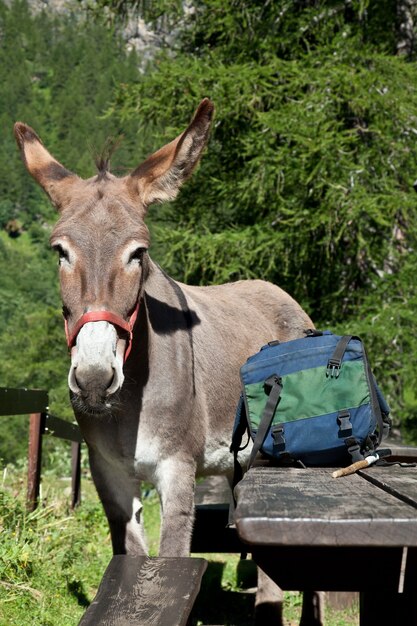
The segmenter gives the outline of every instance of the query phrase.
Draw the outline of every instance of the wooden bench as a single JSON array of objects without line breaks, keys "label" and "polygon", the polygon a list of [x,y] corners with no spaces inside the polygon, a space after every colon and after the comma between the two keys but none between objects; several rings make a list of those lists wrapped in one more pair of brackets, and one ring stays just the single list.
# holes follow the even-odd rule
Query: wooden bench
[{"label": "wooden bench", "polygon": [[[141,625],[175,626],[186,623],[200,588],[201,580],[207,565],[205,559],[195,558],[153,558],[118,555],[113,557],[103,577],[95,598],[81,620],[78,626],[120,626]],[[214,552],[239,552],[246,551],[246,546],[240,541],[234,528],[227,528],[229,511],[229,504],[232,494],[227,480],[220,476],[211,476],[196,486],[195,522],[191,549],[191,553]]]},{"label": "wooden bench", "polygon": [[372,467],[357,474],[337,479],[331,478],[332,469],[304,469],[269,467],[256,467],[250,470],[236,488],[237,506],[235,516],[237,532],[257,563],[283,589],[292,590],[361,591],[360,608],[360,626],[396,626],[416,626],[417,620],[417,467],[385,467]]},{"label": "wooden bench", "polygon": [[168,558],[116,555],[111,560],[103,577],[96,596],[79,623],[79,626],[137,626],[141,625],[152,626],[185,626],[197,595],[207,563],[203,558]]}]

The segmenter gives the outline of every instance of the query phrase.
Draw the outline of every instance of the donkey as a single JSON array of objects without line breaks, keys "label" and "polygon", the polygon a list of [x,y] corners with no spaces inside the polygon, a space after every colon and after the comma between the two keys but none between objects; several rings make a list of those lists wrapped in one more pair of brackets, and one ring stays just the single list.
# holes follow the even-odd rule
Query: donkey
[{"label": "donkey", "polygon": [[239,366],[263,344],[273,339],[284,341],[302,336],[304,330],[314,325],[296,301],[277,286],[258,280],[205,287],[188,286],[170,278],[149,256],[150,236],[144,220],[150,204],[173,199],[195,167],[206,144],[214,108],[211,100],[203,99],[187,129],[121,179],[113,176],[105,162],[95,177],[84,180],[69,171],[48,152],[33,129],[19,121],[15,125],[15,136],[27,169],[45,191],[61,215],[51,234],[51,247],[58,252],[62,303],[71,362],[68,381],[74,412],[88,446],[92,476],[109,523],[114,553],[147,553],[142,521],[140,494],[140,481],[152,482],[160,496],[161,508],[160,556],[188,556],[193,523],[195,477],[222,473],[231,478],[234,464],[229,449],[234,412],[239,393]]}]

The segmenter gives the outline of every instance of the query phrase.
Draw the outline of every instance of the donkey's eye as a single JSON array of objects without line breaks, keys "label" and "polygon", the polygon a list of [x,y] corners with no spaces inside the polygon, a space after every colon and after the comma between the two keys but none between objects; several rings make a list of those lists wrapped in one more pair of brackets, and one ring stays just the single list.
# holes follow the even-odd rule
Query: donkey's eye
[{"label": "donkey's eye", "polygon": [[59,261],[60,265],[63,261],[65,261],[69,262],[69,253],[59,244],[53,246],[53,250],[57,252],[59,256]]},{"label": "donkey's eye", "polygon": [[147,249],[143,247],[139,247],[134,250],[133,250],[129,256],[128,262],[129,264],[136,261],[140,263],[142,262],[143,256]]}]

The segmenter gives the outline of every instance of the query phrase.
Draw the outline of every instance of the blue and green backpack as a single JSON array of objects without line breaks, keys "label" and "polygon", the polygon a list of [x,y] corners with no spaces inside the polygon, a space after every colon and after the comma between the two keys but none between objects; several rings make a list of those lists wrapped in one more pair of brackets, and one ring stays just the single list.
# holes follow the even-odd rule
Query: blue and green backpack
[{"label": "blue and green backpack", "polygon": [[362,340],[356,336],[337,336],[328,331],[308,330],[304,338],[281,343],[274,341],[265,346],[241,367],[242,394],[237,409],[231,447],[236,463],[244,432],[249,431],[253,444],[248,468],[252,465],[258,452],[273,460],[285,463],[299,462],[305,465],[346,465],[357,461],[372,453],[390,429],[389,408],[373,376]]}]

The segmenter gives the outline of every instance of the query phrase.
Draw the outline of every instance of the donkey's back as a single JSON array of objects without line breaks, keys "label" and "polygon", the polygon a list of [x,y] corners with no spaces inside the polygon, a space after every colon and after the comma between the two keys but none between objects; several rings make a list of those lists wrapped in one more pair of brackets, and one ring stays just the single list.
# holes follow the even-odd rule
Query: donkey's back
[{"label": "donkey's back", "polygon": [[[240,281],[217,286],[203,287],[190,286],[170,280],[157,266],[153,266],[147,279],[146,288],[150,324],[158,332],[164,325],[160,318],[163,310],[170,311],[171,318],[178,316],[178,323],[171,322],[171,334],[164,339],[172,361],[178,358],[182,364],[175,372],[175,385],[179,396],[187,399],[187,405],[194,415],[191,427],[195,432],[195,439],[200,441],[197,469],[199,474],[232,472],[232,457],[229,450],[233,419],[240,391],[239,371],[242,364],[263,345],[272,340],[285,341],[302,336],[305,330],[314,327],[311,320],[296,301],[279,287],[261,280]],[[163,361],[162,353],[158,360]]]}]

